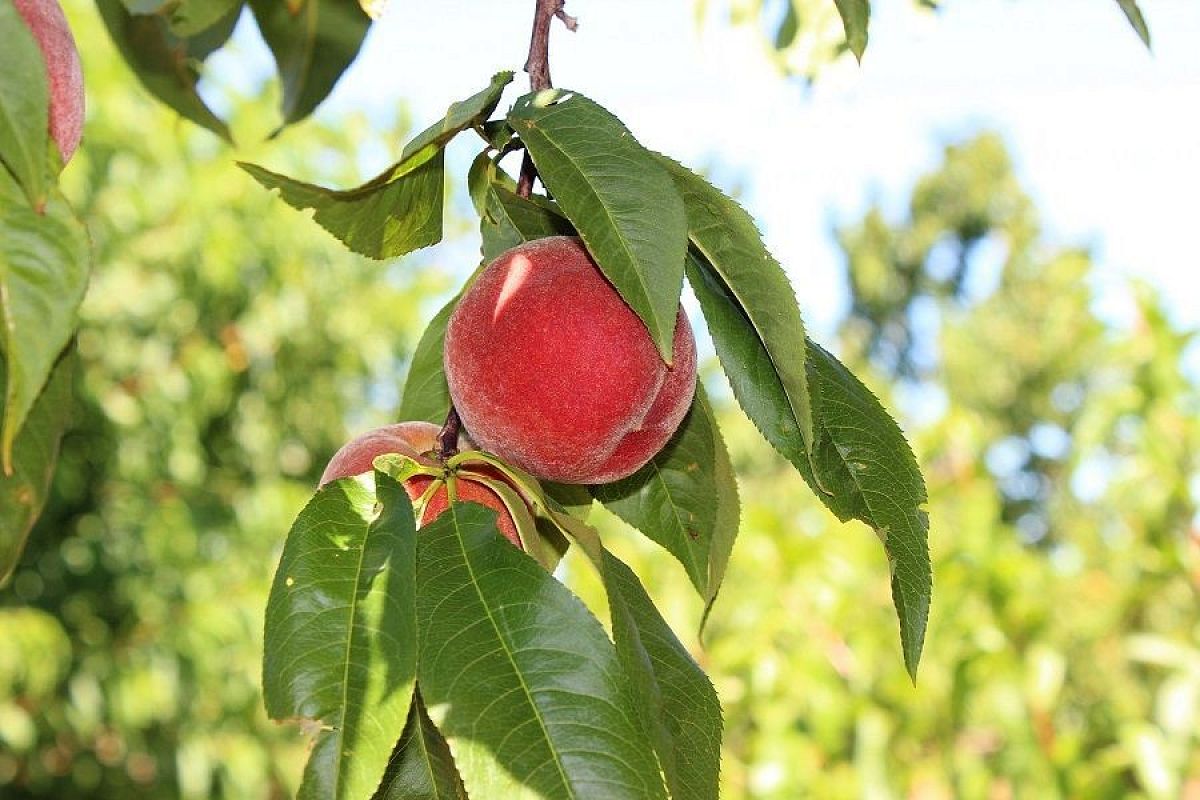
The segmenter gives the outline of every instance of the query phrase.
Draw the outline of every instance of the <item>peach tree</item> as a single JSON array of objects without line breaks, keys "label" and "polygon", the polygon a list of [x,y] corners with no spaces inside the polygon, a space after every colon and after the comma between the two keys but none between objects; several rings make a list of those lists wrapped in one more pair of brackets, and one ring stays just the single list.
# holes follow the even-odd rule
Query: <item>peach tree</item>
[{"label": "peach tree", "polygon": [[[738,406],[838,519],[861,521],[877,534],[886,554],[904,664],[915,680],[932,595],[923,479],[903,434],[876,397],[835,357],[807,336],[793,289],[747,212],[696,172],[641,145],[624,123],[582,92],[552,88],[547,45],[555,18],[574,28],[561,0],[537,0],[528,62],[530,91],[505,98],[515,75],[503,71],[406,143],[397,163],[361,186],[334,190],[243,163],[249,176],[313,219],[354,253],[393,260],[442,240],[446,145],[458,137],[477,137],[479,150],[465,178],[483,240],[480,263],[461,291],[431,320],[413,355],[395,425],[360,434],[336,454],[284,541],[267,608],[262,688],[270,717],[307,724],[315,739],[300,791],[302,798],[716,798],[722,730],[721,705],[710,681],[664,619],[638,575],[611,552],[588,519],[597,502],[680,561],[708,618],[730,563],[739,522],[738,488],[711,403],[698,382],[692,324],[679,303],[686,280]],[[8,576],[43,502],[68,414],[76,314],[91,268],[86,229],[56,187],[58,172],[79,144],[84,98],[79,60],[65,19],[55,0],[0,0],[0,386],[0,582]],[[278,65],[285,126],[309,116],[352,63],[372,23],[354,0],[96,0],[110,35],[145,89],[187,119],[228,140],[230,131],[197,90],[203,62],[227,42],[242,15],[252,18]],[[607,626],[554,575],[563,555],[575,546],[595,571],[607,595]],[[868,0],[834,0],[856,55],[866,43]],[[1120,4],[1146,39],[1135,1]]]}]

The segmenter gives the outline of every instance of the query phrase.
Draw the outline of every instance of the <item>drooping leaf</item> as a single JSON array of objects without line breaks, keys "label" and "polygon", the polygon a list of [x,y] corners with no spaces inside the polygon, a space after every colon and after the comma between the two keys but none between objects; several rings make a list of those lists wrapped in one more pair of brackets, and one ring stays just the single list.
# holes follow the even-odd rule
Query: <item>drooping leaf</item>
[{"label": "drooping leaf", "polygon": [[486,213],[481,219],[482,254],[485,262],[490,262],[506,251],[523,243],[550,236],[573,235],[575,231],[565,217],[561,216],[550,202],[544,199],[536,200],[522,197],[500,185],[492,184],[486,194]]},{"label": "drooping leaf", "polygon": [[230,18],[237,19],[244,4],[244,0],[179,0],[170,6],[169,27],[172,34],[182,38],[195,36]]},{"label": "drooping leaf", "polygon": [[418,538],[417,604],[420,635],[418,679],[432,718],[449,743],[469,795],[482,798],[605,798],[609,800],[652,800],[666,797],[656,760],[613,645],[598,622],[575,596],[530,558],[507,542],[496,530],[495,512],[472,503],[457,503],[424,528]]},{"label": "drooping leaf", "polygon": [[147,90],[158,99],[185,118],[211,131],[227,141],[232,141],[228,126],[204,103],[197,90],[200,74],[199,65],[226,41],[232,33],[240,13],[240,6],[211,26],[191,37],[183,38],[171,33],[169,20],[161,14],[132,15],[119,0],[97,0],[97,4],[110,35],[124,59]]},{"label": "drooping leaf", "polygon": [[1140,38],[1147,49],[1151,49],[1151,38],[1148,26],[1141,10],[1138,4],[1137,0],[1117,0],[1117,2],[1124,13],[1129,23]]},{"label": "drooping leaf", "polygon": [[932,588],[932,579],[927,540],[926,489],[915,459],[900,429],[875,396],[826,350],[808,340],[806,365],[814,422],[814,449],[810,457],[769,356],[737,300],[718,275],[701,257],[689,258],[688,277],[700,303],[721,362],[739,404],[767,440],[794,465],[825,505],[841,520],[858,519],[869,525],[882,540],[889,561],[893,600],[898,614],[905,665],[914,679],[923,646]]},{"label": "drooping leaf", "polygon": [[713,547],[718,535],[728,536],[731,544],[738,524],[739,506],[736,483],[730,474],[716,468],[721,456],[727,462],[728,456],[702,387],[698,387],[692,407],[678,430],[665,447],[647,464],[632,475],[617,482],[591,488],[593,495],[619,517],[661,545],[680,561],[694,586],[706,603],[711,601],[720,585],[728,561],[730,546]]},{"label": "drooping leaf", "polygon": [[616,651],[642,711],[639,717],[650,736],[672,798],[679,800],[714,800],[718,797],[722,719],[719,699],[710,681],[669,627],[631,569],[602,546],[599,536],[588,526],[565,515],[555,513],[555,519],[578,542],[598,570],[608,598]]},{"label": "drooping leaf", "polygon": [[[48,381],[29,412],[24,425],[14,444],[11,475],[0,474],[0,587],[7,581],[21,555],[27,538],[46,500],[54,470],[62,434],[70,421],[72,396],[71,387],[77,359],[72,348],[58,360]],[[0,356],[0,384],[4,383],[6,370],[4,359]],[[0,397],[0,411],[5,406]]]},{"label": "drooping leaf", "polygon": [[785,392],[789,405],[807,445],[812,443],[812,419],[805,367],[805,329],[793,289],[784,270],[767,250],[752,218],[742,207],[702,178],[671,159],[663,157],[662,161],[672,175],[684,200],[688,218],[690,239],[737,299],[768,354]]},{"label": "drooping leaf", "polygon": [[847,45],[860,63],[868,42],[868,27],[870,12],[870,0],[834,0],[837,9],[842,18]]},{"label": "drooping leaf", "polygon": [[314,209],[313,219],[353,251],[374,259],[393,258],[436,243],[442,239],[444,176],[444,153],[439,150],[428,156],[426,161],[412,160],[402,161],[362,186],[348,190],[335,190],[299,181],[252,164],[238,162],[240,166],[267,189],[278,189],[283,200],[297,209]]},{"label": "drooping leaf", "polygon": [[44,59],[35,39],[13,3],[0,3],[0,90],[0,163],[0,171],[7,167],[33,206],[40,206],[45,200],[48,183],[48,155],[49,150],[48,117],[49,92]]},{"label": "drooping leaf", "polygon": [[0,472],[11,473],[13,443],[53,367],[77,327],[77,311],[85,293],[90,270],[90,247],[87,231],[57,189],[50,187],[42,214],[30,207],[16,182],[8,172],[0,168],[0,350],[8,363],[4,392],[4,413],[0,425]]},{"label": "drooping leaf", "polygon": [[513,75],[512,71],[503,71],[495,74],[492,78],[489,86],[468,98],[450,105],[443,119],[423,131],[407,143],[402,153],[402,160],[420,156],[422,151],[442,148],[457,134],[476,125],[481,125],[494,110],[500,99],[505,87],[512,81]]},{"label": "drooping leaf", "polygon": [[468,800],[447,743],[429,717],[418,688],[415,694],[407,723],[389,763],[382,784],[372,800]]},{"label": "drooping leaf", "polygon": [[284,125],[296,122],[308,116],[330,93],[341,76],[357,56],[372,21],[356,0],[250,0],[250,5],[260,31],[274,57],[283,88],[282,111]]},{"label": "drooping leaf", "polygon": [[[416,670],[415,570],[416,536],[412,505],[400,484],[384,473],[375,472],[375,496],[353,479],[342,479],[320,489],[298,517],[288,537],[269,595],[265,636],[263,686],[268,716],[278,720],[297,718],[321,721],[322,727],[305,771],[299,795],[300,800],[369,798],[380,783],[394,745],[408,715]],[[383,509],[373,518],[376,497]]]},{"label": "drooping leaf", "polygon": [[687,245],[687,223],[683,203],[670,176],[655,156],[644,149],[616,117],[579,93],[548,90],[519,98],[507,117],[533,159],[541,179],[584,242],[601,270],[647,327],[665,361],[670,362]]}]

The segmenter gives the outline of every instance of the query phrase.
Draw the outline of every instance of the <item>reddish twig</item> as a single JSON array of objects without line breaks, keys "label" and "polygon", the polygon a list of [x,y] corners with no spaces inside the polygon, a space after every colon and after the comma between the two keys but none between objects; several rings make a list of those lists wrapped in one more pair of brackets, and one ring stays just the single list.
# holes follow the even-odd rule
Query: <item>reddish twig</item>
[{"label": "reddish twig", "polygon": [[444,423],[436,438],[435,453],[436,457],[443,462],[458,453],[458,440],[461,427],[461,421],[456,409],[452,403]]}]

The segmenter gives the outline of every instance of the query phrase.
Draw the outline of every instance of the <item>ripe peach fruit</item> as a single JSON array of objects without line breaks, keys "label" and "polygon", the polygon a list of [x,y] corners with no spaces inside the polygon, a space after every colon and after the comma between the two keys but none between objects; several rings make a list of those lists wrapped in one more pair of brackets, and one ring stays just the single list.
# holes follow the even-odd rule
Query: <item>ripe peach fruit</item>
[{"label": "ripe peach fruit", "polygon": [[49,132],[58,149],[64,164],[71,158],[80,143],[84,118],[84,92],[82,68],[75,42],[61,7],[56,0],[13,0],[14,6],[25,22],[41,49],[45,63],[50,98],[49,107]]},{"label": "ripe peach fruit", "polygon": [[464,425],[484,449],[540,478],[569,483],[607,483],[632,474],[662,449],[687,413],[696,387],[696,355],[694,335],[681,307],[677,315],[671,368],[662,361],[644,324],[603,275],[577,237],[551,237],[521,245],[505,253],[488,265],[464,294],[449,322],[445,340],[445,366],[451,396]]},{"label": "ripe peach fruit", "polygon": [[[409,421],[386,426],[369,431],[353,439],[337,451],[328,464],[318,484],[322,486],[336,479],[370,472],[376,456],[389,453],[400,453],[430,467],[437,467],[438,463],[432,455],[440,428],[432,423]],[[456,499],[460,501],[477,503],[498,511],[497,527],[504,536],[516,546],[522,547],[514,519],[500,496],[476,477],[509,483],[500,472],[489,465],[468,463],[454,473]],[[427,499],[419,524],[423,525],[433,521],[449,507],[448,476],[415,475],[404,482],[405,491],[412,500],[417,501],[436,481],[439,485]],[[472,449],[470,439],[460,436],[459,445],[462,450]]]}]

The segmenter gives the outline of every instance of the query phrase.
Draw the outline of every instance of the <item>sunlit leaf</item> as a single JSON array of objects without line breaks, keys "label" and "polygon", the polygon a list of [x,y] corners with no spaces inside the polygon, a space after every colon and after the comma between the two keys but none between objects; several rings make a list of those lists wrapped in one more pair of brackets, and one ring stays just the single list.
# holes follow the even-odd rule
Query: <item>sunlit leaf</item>
[{"label": "sunlit leaf", "polygon": [[1147,48],[1151,48],[1151,37],[1147,23],[1139,6],[1137,0],[1117,0],[1117,2],[1132,27]]},{"label": "sunlit leaf", "polygon": [[652,800],[665,797],[661,776],[621,664],[601,625],[578,599],[533,560],[506,541],[496,530],[495,512],[472,503],[458,503],[422,529],[418,542],[417,602],[420,634],[419,682],[432,719],[448,741],[469,794],[482,798],[604,797],[608,800]]},{"label": "sunlit leaf", "polygon": [[671,179],[656,157],[640,146],[620,120],[589,99],[574,92],[548,91],[520,97],[510,112],[507,119],[520,136],[536,166],[541,179],[581,237],[600,269],[648,328],[664,360],[670,361],[687,245],[687,222],[682,201]]},{"label": "sunlit leaf", "polygon": [[718,798],[722,723],[721,706],[713,686],[658,611],[639,579],[628,566],[605,549],[597,534],[585,524],[559,513],[554,518],[580,545],[599,572],[609,602],[615,646],[642,713],[638,716],[651,738],[672,798],[694,800],[714,800]]},{"label": "sunlit leaf", "polygon": [[50,189],[42,214],[32,209],[8,170],[0,169],[0,350],[8,363],[4,392],[4,413],[0,425],[0,472],[11,472],[13,443],[55,363],[77,328],[77,312],[86,290],[90,269],[90,246],[87,231],[57,189]]},{"label": "sunlit leaf", "polygon": [[[7,581],[21,555],[28,535],[46,500],[53,475],[61,437],[71,417],[72,401],[72,380],[77,361],[73,348],[60,358],[43,390],[37,398],[13,447],[12,474],[6,475],[0,472],[0,587]],[[6,370],[4,359],[0,356],[0,385],[4,383]],[[4,409],[4,400],[0,397],[0,410]]]},{"label": "sunlit leaf", "polygon": [[216,23],[192,37],[182,38],[171,32],[169,21],[162,15],[132,15],[119,0],[97,0],[98,7],[110,35],[126,62],[149,92],[180,115],[230,141],[231,137],[227,125],[210,110],[196,90],[200,75],[199,64],[226,41],[233,32],[240,10],[240,5]]},{"label": "sunlit leaf", "polygon": [[299,794],[301,800],[369,797],[379,785],[398,735],[408,715],[416,670],[416,636],[414,596],[416,537],[412,506],[400,483],[377,471],[375,479],[381,511],[374,517],[376,497],[353,479],[342,479],[320,489],[298,517],[287,539],[268,600],[263,669],[264,696],[269,717],[279,720],[299,718],[318,721],[323,725],[308,762]]},{"label": "sunlit leaf", "polygon": [[436,243],[442,239],[444,175],[444,154],[439,150],[422,162],[418,160],[402,161],[362,186],[348,190],[335,190],[296,180],[252,164],[238,162],[240,166],[267,189],[278,189],[283,200],[297,209],[314,209],[313,219],[353,251],[374,259],[393,258]]},{"label": "sunlit leaf", "polygon": [[24,19],[11,2],[0,3],[0,56],[0,163],[0,171],[7,167],[23,190],[30,203],[37,206],[43,202],[47,191],[49,142],[48,125],[49,92],[44,58]]},{"label": "sunlit leaf", "polygon": [[845,31],[847,45],[860,62],[867,46],[868,38],[868,27],[870,12],[870,0],[833,0],[842,19]]},{"label": "sunlit leaf", "polygon": [[795,466],[825,505],[843,521],[854,518],[869,524],[881,539],[889,560],[893,600],[898,614],[905,665],[914,678],[924,642],[932,585],[927,539],[928,519],[923,507],[927,499],[924,482],[911,450],[900,429],[873,394],[827,351],[808,340],[806,365],[814,422],[814,449],[810,457],[769,356],[731,291],[701,258],[691,258],[687,275],[700,303],[720,359],[739,404],[767,440]]},{"label": "sunlit leaf", "polygon": [[505,87],[512,81],[513,75],[512,71],[502,71],[494,75],[489,86],[469,98],[451,104],[443,119],[423,131],[407,143],[402,153],[401,160],[419,156],[423,150],[442,148],[458,133],[477,125],[481,125],[494,110],[499,101]]},{"label": "sunlit leaf", "polygon": [[273,54],[283,88],[282,113],[285,126],[305,118],[328,96],[341,76],[357,56],[372,21],[356,0],[250,0],[250,5],[262,36]]}]

